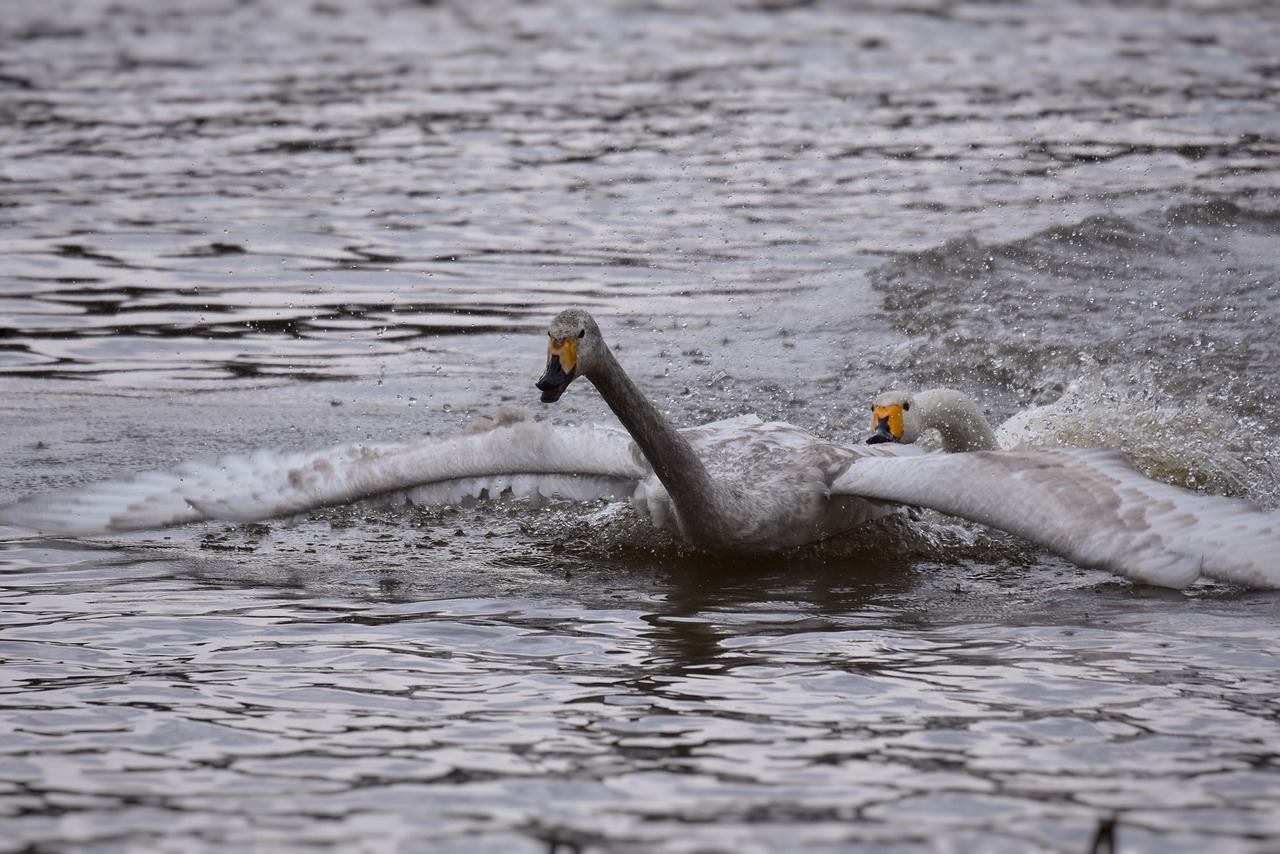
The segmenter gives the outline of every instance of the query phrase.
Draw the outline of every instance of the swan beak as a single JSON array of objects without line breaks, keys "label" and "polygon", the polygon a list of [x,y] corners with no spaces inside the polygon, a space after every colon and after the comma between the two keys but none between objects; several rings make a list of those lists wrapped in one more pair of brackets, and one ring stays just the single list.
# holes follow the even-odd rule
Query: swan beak
[{"label": "swan beak", "polygon": [[535,386],[542,391],[541,403],[553,403],[557,401],[576,375],[576,339],[571,337],[560,339],[552,339],[548,348],[548,364],[545,372]]},{"label": "swan beak", "polygon": [[873,407],[873,434],[866,440],[866,444],[876,444],[900,441],[903,433],[903,409],[900,405],[881,407]]}]

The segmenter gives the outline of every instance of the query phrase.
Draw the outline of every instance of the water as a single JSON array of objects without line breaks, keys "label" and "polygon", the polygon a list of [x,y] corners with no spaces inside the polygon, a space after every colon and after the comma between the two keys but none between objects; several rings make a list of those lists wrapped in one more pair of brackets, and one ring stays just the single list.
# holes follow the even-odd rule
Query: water
[{"label": "water", "polygon": [[[698,4],[299,2],[14,2],[0,20],[0,312],[2,498],[227,452],[450,433],[503,404],[533,405],[546,319],[569,304],[595,311],[632,375],[682,424],[756,410],[844,440],[862,435],[868,397],[887,386],[958,385],[1000,420],[1030,404],[1058,401],[1074,416],[1046,438],[1123,446],[1153,476],[1279,506],[1280,242],[1280,14],[1268,4]],[[772,558],[728,561],[689,555],[591,508],[499,502],[468,509],[338,508],[287,524],[201,526],[98,541],[49,541],[9,531],[0,545],[3,850],[693,850],[1084,851],[1109,818],[1126,851],[1268,851],[1280,840],[1278,596],[1204,583],[1180,594],[1136,587],[985,531],[931,518]],[[565,422],[610,419],[596,395],[581,388],[541,415]]]}]

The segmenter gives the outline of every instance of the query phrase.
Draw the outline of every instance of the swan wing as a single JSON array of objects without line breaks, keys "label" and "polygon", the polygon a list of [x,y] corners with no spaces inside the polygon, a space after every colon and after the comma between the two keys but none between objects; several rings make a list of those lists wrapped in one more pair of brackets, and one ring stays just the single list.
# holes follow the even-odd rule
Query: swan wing
[{"label": "swan wing", "polygon": [[1086,567],[1105,569],[1153,585],[1182,588],[1203,575],[1254,587],[1280,588],[1280,512],[1267,512],[1248,501],[1203,495],[1148,479],[1135,472],[1123,454],[1109,449],[1042,449],[1031,451],[999,451],[928,455],[906,458],[861,458],[837,478],[835,491],[923,506],[1012,533]]},{"label": "swan wing", "polygon": [[208,519],[248,522],[290,515],[328,505],[342,504],[383,494],[402,492],[419,504],[452,504],[488,489],[492,495],[509,488],[522,497],[556,495],[577,500],[628,495],[648,470],[626,432],[602,426],[566,427],[524,420],[445,438],[428,438],[406,443],[352,444],[308,452],[257,451],[201,463],[186,463],[166,471],[151,472],[19,500],[0,509],[0,522],[60,535],[81,536],[160,528]]}]

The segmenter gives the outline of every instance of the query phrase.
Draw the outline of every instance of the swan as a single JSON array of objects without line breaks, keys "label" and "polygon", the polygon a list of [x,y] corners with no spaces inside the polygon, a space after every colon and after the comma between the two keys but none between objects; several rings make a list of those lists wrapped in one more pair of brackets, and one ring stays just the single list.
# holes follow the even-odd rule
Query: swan
[{"label": "swan", "polygon": [[634,441],[651,470],[638,484],[633,500],[657,527],[672,529],[693,547],[714,552],[763,553],[811,543],[899,510],[891,498],[888,504],[832,489],[837,477],[856,461],[866,456],[905,457],[919,454],[906,446],[878,449],[844,445],[824,440],[794,425],[746,416],[681,430],[670,424],[630,379],[606,343],[595,319],[582,309],[569,309],[556,316],[550,324],[547,368],[537,384],[543,404],[556,403],[574,380],[584,376],[597,390]]},{"label": "swan", "polygon": [[628,497],[654,523],[702,550],[735,553],[766,552],[814,542],[914,504],[1009,531],[1084,566],[1108,569],[1143,583],[1182,588],[1203,574],[1255,587],[1280,587],[1280,569],[1270,557],[1280,553],[1278,518],[1247,503],[1193,495],[1207,506],[1187,515],[1182,491],[1144,479],[1109,452],[1062,450],[928,454],[910,443],[849,444],[827,441],[793,425],[745,416],[680,430],[669,423],[626,375],[589,313],[572,308],[551,320],[545,370],[537,384],[544,404],[556,403],[578,377],[588,379],[624,427],[550,424],[509,412],[456,436],[387,444],[357,443],[318,451],[290,452],[263,451],[24,498],[0,508],[0,522],[57,534],[83,536],[155,528],[203,520],[258,521],[390,493],[402,493],[419,503],[454,503],[487,490],[532,497],[558,495],[575,500]]},{"label": "swan", "polygon": [[1276,495],[1280,482],[1280,441],[1251,419],[1226,417],[1204,400],[1162,401],[1106,377],[1088,374],[1067,385],[1055,402],[1023,408],[1002,422],[989,424],[972,400],[951,389],[932,389],[913,393],[891,390],[872,400],[874,441],[891,440],[888,422],[901,414],[903,435],[897,441],[913,443],[930,427],[937,428],[943,450],[954,451],[1059,446],[1123,448],[1137,470],[1157,480],[1190,488],[1201,493]]},{"label": "swan", "polygon": [[971,398],[952,389],[931,389],[912,394],[895,389],[872,398],[872,431],[867,444],[914,443],[928,430],[937,429],[941,437],[942,451],[913,461],[909,478],[874,463],[857,468],[857,485],[845,484],[868,496],[888,496],[998,528],[1045,547],[1081,565],[1109,569],[1130,575],[1155,573],[1177,588],[1204,575],[1263,588],[1280,588],[1280,512],[1265,510],[1250,501],[1202,494],[1149,479],[1136,471],[1124,453],[1111,449],[1036,448],[1000,451],[996,433]]}]

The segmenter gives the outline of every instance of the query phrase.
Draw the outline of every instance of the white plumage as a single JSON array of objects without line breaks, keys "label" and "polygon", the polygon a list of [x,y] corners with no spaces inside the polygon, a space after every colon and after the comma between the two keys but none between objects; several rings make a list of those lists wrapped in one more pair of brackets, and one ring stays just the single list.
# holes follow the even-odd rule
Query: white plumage
[{"label": "white plumage", "polygon": [[1280,513],[1267,512],[1248,501],[1201,495],[1138,475],[1121,452],[1109,449],[1046,449],[928,454],[891,465],[872,459],[851,467],[837,483],[836,490],[916,504],[1009,532],[1048,549],[1080,565],[1107,570],[1153,585],[1182,588],[1203,575],[1248,586],[1280,588]]},{"label": "white plumage", "polygon": [[359,443],[306,452],[259,451],[197,463],[27,498],[0,508],[0,522],[61,535],[83,536],[159,528],[208,519],[245,522],[288,516],[327,505],[341,504],[392,492],[404,492],[423,504],[454,504],[487,491],[495,495],[508,488],[522,497],[558,495],[575,500],[626,495],[647,469],[627,435],[616,428],[599,427],[563,428],[529,421],[523,413],[504,412],[497,423],[447,438],[427,438],[407,443]]}]

